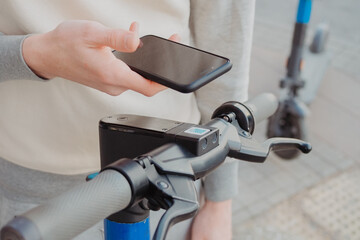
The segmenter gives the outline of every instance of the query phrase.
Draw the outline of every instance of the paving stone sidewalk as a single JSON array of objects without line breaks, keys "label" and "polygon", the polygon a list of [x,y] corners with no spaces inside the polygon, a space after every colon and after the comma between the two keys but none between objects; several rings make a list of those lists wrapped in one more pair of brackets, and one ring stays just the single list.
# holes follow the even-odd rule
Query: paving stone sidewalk
[{"label": "paving stone sidewalk", "polygon": [[[313,146],[313,151],[308,155],[303,155],[292,161],[285,161],[272,154],[264,164],[240,162],[239,175],[239,194],[234,201],[233,219],[234,239],[256,240],[261,239],[292,239],[296,240],[311,239],[342,239],[360,239],[360,190],[357,184],[360,180],[360,148],[356,145],[360,144],[360,28],[353,29],[355,17],[360,23],[360,18],[357,13],[360,8],[360,3],[351,0],[337,1],[332,0],[322,1],[314,1],[314,7],[321,8],[321,4],[327,4],[326,8],[315,14],[315,22],[326,16],[332,17],[337,7],[348,11],[342,12],[340,22],[329,21],[336,27],[329,41],[327,50],[332,54],[331,62],[326,72],[315,100],[310,106],[311,113],[307,120],[309,140]],[[278,82],[286,74],[284,65],[289,51],[293,27],[289,18],[295,15],[297,0],[282,1],[278,0],[258,0],[255,25],[251,69],[250,97],[262,92],[279,93]],[[258,140],[265,140],[266,122],[258,126],[255,136]],[[285,11],[284,15],[270,13],[276,9]],[[308,43],[315,27],[309,26]]]}]

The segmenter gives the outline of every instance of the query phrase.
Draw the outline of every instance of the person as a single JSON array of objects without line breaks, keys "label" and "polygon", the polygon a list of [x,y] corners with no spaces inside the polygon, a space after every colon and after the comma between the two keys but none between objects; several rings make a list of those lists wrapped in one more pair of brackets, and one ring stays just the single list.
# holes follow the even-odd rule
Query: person
[{"label": "person", "polygon": [[[99,119],[105,116],[121,113],[145,115],[195,123],[208,121],[213,110],[227,100],[245,101],[247,97],[248,80],[254,11],[254,0],[215,1],[195,0],[188,1],[162,0],[149,2],[144,0],[129,1],[123,0],[101,2],[97,1],[66,1],[56,0],[46,3],[39,1],[2,0],[0,6],[0,50],[0,227],[15,215],[23,212],[70,188],[83,180],[87,173],[96,171],[100,168],[97,126]],[[135,51],[139,43],[139,36],[152,34],[176,40],[181,36],[181,42],[228,57],[232,60],[233,70],[192,94],[182,94],[145,79],[131,70],[122,62],[111,55],[111,49],[128,52]],[[231,199],[236,193],[237,170],[235,161],[229,160],[203,180],[206,201],[193,222],[191,233],[192,239],[231,239]],[[186,233],[171,235],[168,239],[187,238]],[[93,239],[87,235],[83,235],[83,239]],[[133,19],[139,22],[130,24]],[[66,21],[70,19],[83,19]]]}]

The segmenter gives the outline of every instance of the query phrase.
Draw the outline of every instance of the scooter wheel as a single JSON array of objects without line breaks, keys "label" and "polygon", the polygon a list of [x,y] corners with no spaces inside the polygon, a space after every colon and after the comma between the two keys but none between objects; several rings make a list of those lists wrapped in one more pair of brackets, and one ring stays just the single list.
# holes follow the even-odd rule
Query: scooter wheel
[{"label": "scooter wheel", "polygon": [[[284,113],[277,111],[273,116],[269,118],[267,131],[267,135],[269,138],[276,137],[281,137],[294,138],[304,140],[306,139],[306,132],[305,119],[295,116],[290,113]],[[287,150],[275,151],[276,155],[285,160],[290,160],[296,158],[301,152],[297,149]]]}]

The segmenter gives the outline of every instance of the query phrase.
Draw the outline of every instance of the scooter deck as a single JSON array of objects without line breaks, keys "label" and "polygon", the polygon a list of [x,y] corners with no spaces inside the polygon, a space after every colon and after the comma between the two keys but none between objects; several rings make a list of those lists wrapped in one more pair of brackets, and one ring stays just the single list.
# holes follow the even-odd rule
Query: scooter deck
[{"label": "scooter deck", "polygon": [[320,53],[312,53],[307,47],[304,51],[303,60],[304,58],[304,66],[301,73],[301,79],[305,81],[305,86],[299,90],[299,99],[308,105],[313,101],[317,94],[318,89],[325,74],[327,68],[330,63],[331,55],[328,51],[324,51]]}]

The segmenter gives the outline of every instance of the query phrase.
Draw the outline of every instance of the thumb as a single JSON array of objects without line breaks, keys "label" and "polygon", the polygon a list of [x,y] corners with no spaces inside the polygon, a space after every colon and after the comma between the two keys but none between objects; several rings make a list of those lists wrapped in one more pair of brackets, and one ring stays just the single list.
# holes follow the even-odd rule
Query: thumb
[{"label": "thumb", "polygon": [[121,29],[116,29],[104,28],[101,32],[99,38],[98,37],[96,43],[103,46],[107,46],[118,51],[123,52],[134,52],[138,47],[140,43],[140,40],[136,31],[134,32]]}]

